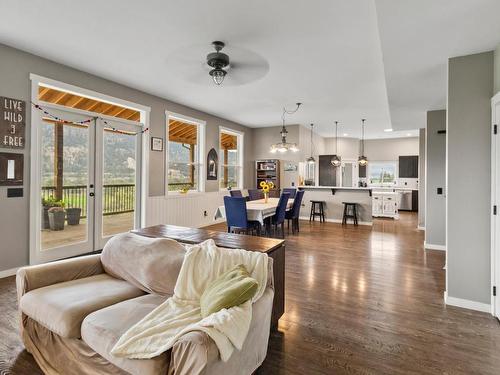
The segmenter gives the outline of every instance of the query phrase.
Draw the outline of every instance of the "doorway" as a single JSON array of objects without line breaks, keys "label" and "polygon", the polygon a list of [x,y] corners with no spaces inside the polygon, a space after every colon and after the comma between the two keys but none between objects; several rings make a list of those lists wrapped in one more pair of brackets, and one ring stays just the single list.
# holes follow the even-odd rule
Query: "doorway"
[{"label": "doorway", "polygon": [[112,236],[141,226],[143,178],[143,125],[140,121],[117,118],[79,109],[65,107],[62,103],[52,103],[39,101],[40,108],[32,113],[32,173],[31,192],[31,213],[30,263],[35,264],[101,250]]},{"label": "doorway", "polygon": [[499,217],[500,201],[500,136],[498,133],[500,129],[497,125],[500,125],[500,92],[492,100],[492,135],[492,143],[491,147],[492,157],[492,168],[491,172],[492,178],[491,192],[492,196],[491,231],[491,280],[493,292],[492,295],[491,306],[493,315],[500,319],[500,297],[499,293],[500,281],[500,221]]}]

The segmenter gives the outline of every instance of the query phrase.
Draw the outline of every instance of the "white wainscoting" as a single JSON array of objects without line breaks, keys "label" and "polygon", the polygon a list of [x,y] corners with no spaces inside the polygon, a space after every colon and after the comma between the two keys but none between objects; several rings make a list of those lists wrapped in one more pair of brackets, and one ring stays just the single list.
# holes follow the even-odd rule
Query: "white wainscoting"
[{"label": "white wainscoting", "polygon": [[[228,195],[228,191],[221,191],[219,192],[195,193],[188,193],[184,195],[179,194],[167,196],[151,197],[147,197],[146,210],[146,226],[150,226],[160,224],[167,224],[191,227],[204,227],[224,220],[215,220],[214,217],[217,207],[223,205],[223,196]],[[206,210],[207,216],[203,216]]]}]

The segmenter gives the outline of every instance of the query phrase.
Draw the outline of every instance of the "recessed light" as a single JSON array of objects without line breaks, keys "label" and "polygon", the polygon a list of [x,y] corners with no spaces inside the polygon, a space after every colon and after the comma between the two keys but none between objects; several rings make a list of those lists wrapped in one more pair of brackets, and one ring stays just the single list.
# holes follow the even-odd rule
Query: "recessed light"
[{"label": "recessed light", "polygon": [[391,132],[394,130],[391,128],[386,128],[388,129],[384,129],[384,132]]},{"label": "recessed light", "polygon": [[411,133],[407,133],[407,134],[405,135],[409,137],[413,135]]},{"label": "recessed light", "polygon": [[347,133],[343,133],[343,136],[346,137],[350,134]]}]

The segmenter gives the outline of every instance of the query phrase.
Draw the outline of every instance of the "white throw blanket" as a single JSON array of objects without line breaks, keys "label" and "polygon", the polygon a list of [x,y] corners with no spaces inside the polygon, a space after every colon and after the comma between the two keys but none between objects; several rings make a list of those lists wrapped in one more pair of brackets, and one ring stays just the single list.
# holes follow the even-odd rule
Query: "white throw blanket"
[{"label": "white throw blanket", "polygon": [[[173,347],[174,343],[184,334],[191,331],[202,331],[206,333],[213,339],[217,346],[222,360],[227,361],[233,352],[234,348],[240,350],[246,338],[252,318],[252,304],[262,296],[266,287],[268,275],[268,258],[267,254],[236,249],[218,248],[213,240],[208,240],[197,245],[189,245],[174,290],[174,295],[146,316],[121,336],[111,352],[114,356],[132,358],[151,358],[157,356]],[[243,264],[253,278],[257,280],[259,288],[252,300],[238,306],[222,310],[203,319],[200,310],[200,298],[209,283],[214,280],[222,274],[238,264]]]}]

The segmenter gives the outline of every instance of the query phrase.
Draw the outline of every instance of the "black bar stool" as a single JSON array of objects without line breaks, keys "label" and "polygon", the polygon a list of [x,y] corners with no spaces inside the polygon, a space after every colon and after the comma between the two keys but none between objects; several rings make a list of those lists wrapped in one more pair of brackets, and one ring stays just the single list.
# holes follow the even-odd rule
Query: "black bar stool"
[{"label": "black bar stool", "polygon": [[325,202],[323,201],[311,200],[310,222],[311,220],[315,222],[315,217],[319,215],[320,221],[321,222],[325,222],[324,210],[324,206]]},{"label": "black bar stool", "polygon": [[352,218],[354,222],[354,225],[358,225],[357,210],[357,203],[349,202],[342,202],[344,205],[342,224],[347,224],[347,220],[348,218]]}]

